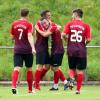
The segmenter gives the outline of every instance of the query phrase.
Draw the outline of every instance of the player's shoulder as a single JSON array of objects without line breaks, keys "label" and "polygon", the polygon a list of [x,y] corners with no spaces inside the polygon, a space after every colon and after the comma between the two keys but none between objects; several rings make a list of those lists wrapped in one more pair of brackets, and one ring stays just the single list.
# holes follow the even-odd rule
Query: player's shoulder
[{"label": "player's shoulder", "polygon": [[67,22],[65,24],[66,27],[71,25],[73,22],[71,21]]},{"label": "player's shoulder", "polygon": [[12,25],[14,25],[20,21],[18,20],[16,20],[12,22]]},{"label": "player's shoulder", "polygon": [[90,29],[90,25],[87,23],[83,21],[82,21],[85,27],[89,27]]},{"label": "player's shoulder", "polygon": [[51,22],[51,26],[57,27],[57,23],[53,22]]}]

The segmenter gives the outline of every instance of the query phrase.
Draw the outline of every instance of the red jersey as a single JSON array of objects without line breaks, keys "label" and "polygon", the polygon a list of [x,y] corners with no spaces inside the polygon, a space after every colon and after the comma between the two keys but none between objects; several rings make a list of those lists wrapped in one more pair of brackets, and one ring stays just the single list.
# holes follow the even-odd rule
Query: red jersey
[{"label": "red jersey", "polygon": [[18,20],[12,23],[11,31],[11,35],[15,36],[14,37],[15,42],[14,49],[14,53],[23,54],[25,54],[32,53],[32,49],[28,40],[28,33],[33,33],[33,25],[26,20],[25,20],[19,19],[21,20]]},{"label": "red jersey", "polygon": [[[43,52],[48,51],[48,37],[43,37],[37,30],[36,33],[36,41],[35,46],[37,54],[39,52]],[[44,29],[41,24],[41,21],[38,21],[36,24],[41,31],[44,31]]]},{"label": "red jersey", "polygon": [[[51,53],[53,54],[64,53],[64,50],[62,41],[61,36],[61,32],[59,30],[55,29],[53,32],[52,36],[51,34],[52,43],[51,46],[52,44]],[[56,23],[52,23],[52,26],[57,26]]]},{"label": "red jersey", "polygon": [[64,28],[64,33],[68,34],[68,49],[67,50],[68,56],[79,57],[86,57],[86,51],[85,40],[90,40],[91,38],[90,28],[89,25],[80,20],[74,20],[72,21],[67,23]]}]

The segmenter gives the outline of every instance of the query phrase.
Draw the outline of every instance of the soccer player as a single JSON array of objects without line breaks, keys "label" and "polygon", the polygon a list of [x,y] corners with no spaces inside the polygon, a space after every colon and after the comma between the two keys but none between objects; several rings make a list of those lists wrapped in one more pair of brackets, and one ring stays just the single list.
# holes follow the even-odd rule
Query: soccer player
[{"label": "soccer player", "polygon": [[72,17],[72,21],[71,21],[67,23],[66,24],[64,28],[64,30],[62,34],[62,36],[63,36],[67,35],[68,37],[68,43],[67,47],[68,46],[67,50],[68,58],[69,70],[69,74],[71,81],[72,82],[73,82],[75,77],[75,73],[77,73],[77,77],[76,79],[77,83],[76,94],[80,94],[80,91],[83,79],[84,79],[84,70],[86,69],[87,63],[87,57],[86,44],[90,42],[91,38],[90,27],[89,25],[82,21],[83,13],[84,12],[80,9],[75,9],[74,11],[73,9]]},{"label": "soccer player", "polygon": [[[64,75],[59,67],[60,65],[61,67],[64,51],[63,44],[61,38],[61,32],[59,30],[60,27],[55,23],[53,22],[51,22],[51,18],[50,15],[51,17],[50,11],[46,10],[42,12],[41,15],[42,17],[48,19],[50,23],[50,27],[58,27],[56,28],[51,32],[54,34],[51,35],[52,43],[51,53],[50,62],[51,67],[52,65],[51,69],[53,70],[54,74],[54,84],[52,88],[49,90],[58,90],[58,82],[60,78],[63,82],[64,82],[65,86],[64,90],[65,89],[67,88],[67,81],[64,76]],[[48,70],[49,70],[50,66],[46,67],[45,65],[42,72],[44,72],[42,75],[42,77],[45,75]],[[45,35],[49,33],[45,32]],[[49,27],[48,30],[50,30]]]},{"label": "soccer player", "polygon": [[16,91],[17,86],[15,85],[17,85],[18,77],[20,69],[23,65],[23,62],[25,62],[26,70],[27,70],[26,73],[26,78],[28,85],[28,92],[31,93],[32,93],[32,89],[33,75],[32,69],[33,61],[33,53],[37,52],[35,50],[33,38],[32,32],[33,34],[33,26],[29,21],[28,23],[28,18],[29,10],[27,9],[21,9],[21,18],[18,20],[13,22],[12,25],[11,30],[11,34],[10,34],[15,43],[14,46],[14,69],[12,75],[12,93],[15,94],[17,93],[17,89]]},{"label": "soccer player", "polygon": [[[49,60],[50,56],[49,58],[48,45],[48,36],[47,38],[44,33],[44,36],[40,34],[42,33],[40,32],[39,33],[36,29],[36,41],[35,45],[36,49],[36,62],[37,68],[36,69],[35,76],[34,87],[36,91],[39,90],[40,90],[39,82],[40,82],[42,76],[42,72],[44,72],[43,68],[44,64],[46,67],[51,66],[49,65],[50,63],[50,58]],[[45,31],[48,29],[49,25],[50,24],[48,20],[44,19],[40,19],[36,24],[36,25],[40,31]]]}]

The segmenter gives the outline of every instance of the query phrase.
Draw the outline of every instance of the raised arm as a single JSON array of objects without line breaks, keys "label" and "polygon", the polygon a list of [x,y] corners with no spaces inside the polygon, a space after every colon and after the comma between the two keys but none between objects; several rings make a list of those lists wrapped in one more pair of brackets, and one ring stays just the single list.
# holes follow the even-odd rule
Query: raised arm
[{"label": "raised arm", "polygon": [[55,27],[53,27],[49,30],[45,31],[45,32],[40,30],[37,25],[35,25],[35,29],[44,37],[48,37],[49,35],[53,34],[53,32],[54,28],[57,28]]}]

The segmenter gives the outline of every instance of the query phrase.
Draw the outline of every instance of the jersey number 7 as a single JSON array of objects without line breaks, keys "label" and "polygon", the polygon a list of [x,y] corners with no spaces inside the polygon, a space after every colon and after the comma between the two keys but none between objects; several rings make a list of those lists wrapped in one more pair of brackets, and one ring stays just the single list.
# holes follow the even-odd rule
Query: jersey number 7
[{"label": "jersey number 7", "polygon": [[19,40],[21,40],[23,32],[23,29],[18,29],[19,33],[20,32],[19,36]]}]

